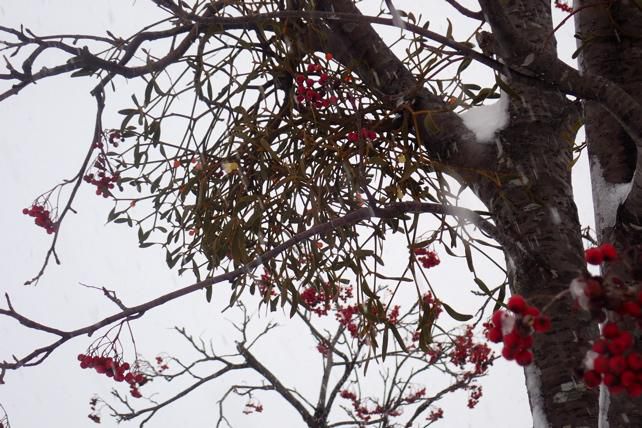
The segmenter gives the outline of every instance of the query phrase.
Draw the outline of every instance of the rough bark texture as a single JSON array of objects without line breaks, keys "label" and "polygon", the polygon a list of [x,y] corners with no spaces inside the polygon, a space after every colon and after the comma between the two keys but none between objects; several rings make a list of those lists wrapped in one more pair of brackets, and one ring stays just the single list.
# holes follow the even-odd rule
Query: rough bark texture
[{"label": "rough bark texture", "polygon": [[[603,242],[613,242],[622,256],[619,262],[607,267],[605,274],[608,278],[615,275],[627,281],[640,280],[639,263],[639,246],[642,241],[642,235],[640,231],[642,210],[641,198],[642,190],[639,186],[640,162],[636,144],[617,121],[603,108],[591,102],[586,102],[584,107],[589,157],[592,171],[596,226],[599,239]],[[642,9],[632,1],[619,1],[592,6],[589,0],[576,1],[576,7],[587,6],[575,17],[581,47],[580,66],[583,71],[601,75],[617,83],[642,105]],[[603,427],[642,427],[642,399],[634,400],[625,395],[611,397],[607,423]],[[609,191],[613,186],[629,182],[635,178],[635,182],[623,206],[615,206]]]},{"label": "rough bark texture", "polygon": [[[506,250],[507,262],[513,291],[522,294],[530,301],[543,305],[568,288],[570,281],[584,270],[583,254],[577,210],[574,203],[571,182],[572,145],[567,136],[573,134],[569,126],[574,121],[573,108],[564,95],[552,90],[547,90],[513,79],[511,85],[521,97],[511,99],[509,125],[501,134],[502,156],[500,177],[505,177],[499,187],[487,182],[479,190],[480,197],[494,214],[499,230],[510,240],[518,244],[517,250]],[[539,375],[540,391],[528,390],[536,427],[597,427],[598,404],[596,391],[586,390],[575,371],[581,364],[582,350],[596,331],[594,324],[583,314],[573,309],[567,299],[560,299],[549,310],[555,326],[555,330],[537,339],[535,346],[535,370],[526,371],[527,383],[538,383],[531,377]],[[523,0],[506,2],[504,8],[511,25],[517,33],[524,35],[533,50],[546,49],[555,52],[554,43],[544,44],[553,30],[549,3]],[[516,41],[512,39],[497,40],[505,62],[516,67],[521,64],[512,62],[516,51],[524,49],[513,45]]]}]

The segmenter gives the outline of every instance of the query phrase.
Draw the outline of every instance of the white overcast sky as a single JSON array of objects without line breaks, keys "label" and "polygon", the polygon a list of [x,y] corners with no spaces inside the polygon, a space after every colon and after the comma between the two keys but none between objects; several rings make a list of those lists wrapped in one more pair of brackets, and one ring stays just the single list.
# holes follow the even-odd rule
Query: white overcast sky
[{"label": "white overcast sky", "polygon": [[[16,309],[36,320],[65,330],[87,325],[116,311],[96,292],[80,286],[79,282],[115,289],[127,304],[139,303],[189,283],[190,278],[180,278],[166,267],[163,253],[155,248],[140,250],[135,232],[122,225],[104,224],[112,203],[95,196],[90,188],[83,188],[74,206],[79,212],[66,218],[58,245],[62,266],[52,265],[36,288],[20,285],[38,271],[51,238],[20,212],[36,197],[62,179],[72,177],[80,164],[92,134],[95,103],[88,93],[95,81],[60,77],[38,83],[0,104],[0,181],[2,239],[0,245],[1,292],[9,292]],[[95,392],[107,398],[112,383],[105,378],[77,366],[76,356],[94,339],[81,336],[60,348],[43,365],[9,373],[0,389],[0,402],[6,409],[13,427],[90,427],[88,402]],[[90,33],[104,35],[106,29],[127,37],[160,13],[145,0],[0,0],[0,24],[17,28],[21,23],[41,36],[52,33]],[[214,304],[206,304],[202,294],[189,296],[148,313],[134,324],[139,352],[150,359],[159,354],[194,356],[171,331],[172,326],[184,326],[194,335],[213,340],[217,349],[232,347],[235,336],[227,319],[234,315],[219,313],[227,301],[227,291],[214,290]],[[485,396],[475,410],[467,410],[464,396],[459,394],[443,403],[447,417],[436,427],[525,428],[532,426],[521,369],[512,364],[501,363],[492,368],[490,376],[483,381]],[[272,334],[259,350],[264,362],[278,375],[303,391],[314,391],[320,376],[321,360],[313,342],[296,325],[287,325]],[[217,400],[229,384],[206,386],[161,412],[147,425],[151,427],[213,427]],[[231,400],[226,412],[235,427],[297,427],[303,425],[291,409],[268,398],[260,397],[267,410],[261,415],[242,416],[244,399]],[[51,338],[33,333],[8,320],[0,319],[0,359],[9,359],[11,354],[22,355],[36,346],[48,343]],[[434,282],[465,307],[472,280],[463,268],[447,260],[435,271]],[[442,0],[426,0],[422,2],[397,2],[399,7],[421,3],[424,15],[430,16],[432,30],[446,31],[446,13],[453,18],[458,34],[465,34],[463,23]],[[583,225],[592,224],[590,190],[584,162],[577,167],[576,193]],[[105,127],[118,126],[120,119],[112,112],[128,106],[129,97],[136,87],[120,79],[117,95],[111,95],[112,110],[106,115]],[[574,48],[571,27],[565,26],[557,35],[568,57]],[[116,426],[104,411],[102,427]],[[379,1],[366,0],[365,8],[378,7]],[[256,324],[261,325],[273,316],[261,315]],[[232,382],[243,383],[252,379],[236,378]],[[475,1],[461,2],[475,9]]]}]

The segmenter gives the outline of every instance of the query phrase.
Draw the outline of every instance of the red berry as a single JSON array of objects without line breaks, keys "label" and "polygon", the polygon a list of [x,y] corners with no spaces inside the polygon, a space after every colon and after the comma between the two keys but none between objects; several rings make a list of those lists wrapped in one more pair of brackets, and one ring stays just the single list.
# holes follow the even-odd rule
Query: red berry
[{"label": "red berry", "polygon": [[599,248],[603,257],[604,261],[612,261],[617,259],[617,251],[615,247],[611,244],[609,243],[603,243]]},{"label": "red berry", "polygon": [[613,322],[609,322],[604,325],[602,329],[602,333],[605,338],[610,339],[614,338],[619,335],[619,330],[618,326],[614,323]]},{"label": "red berry", "polygon": [[635,371],[638,371],[642,369],[642,355],[636,352],[631,352],[627,357],[627,363],[628,367]]},{"label": "red berry", "polygon": [[623,356],[619,355],[618,355],[611,357],[609,360],[609,369],[611,373],[616,374],[622,373],[626,368],[626,362]]},{"label": "red berry", "polygon": [[590,264],[597,265],[601,264],[603,261],[603,256],[602,251],[598,248],[590,248],[586,250],[585,251],[585,258],[586,262]]},{"label": "red berry", "polygon": [[603,292],[603,288],[599,281],[598,281],[594,279],[590,279],[586,281],[587,286],[586,284],[585,294],[590,298],[596,298],[602,296]]},{"label": "red berry", "polygon": [[325,59],[329,61],[333,59],[333,54],[329,52],[325,54]]},{"label": "red berry", "polygon": [[592,345],[592,350],[600,354],[604,354],[607,350],[607,346],[606,341],[602,340],[598,340]]},{"label": "red berry", "polygon": [[524,315],[529,315],[533,317],[536,317],[540,315],[540,310],[533,306],[527,306],[525,310]]},{"label": "red berry", "polygon": [[621,309],[624,314],[627,314],[633,317],[638,318],[642,315],[642,310],[639,304],[635,302],[631,301],[627,301],[622,305]]},{"label": "red berry", "polygon": [[616,384],[617,380],[617,379],[613,374],[609,373],[605,373],[603,377],[603,383],[608,387],[610,387]]},{"label": "red berry", "polygon": [[533,326],[534,330],[539,333],[544,333],[550,330],[552,324],[550,318],[544,315],[540,315],[542,316],[538,316],[534,319]]},{"label": "red berry", "polygon": [[515,361],[521,366],[526,366],[531,364],[533,360],[533,356],[532,352],[527,350],[524,350],[515,355]]},{"label": "red berry", "polygon": [[518,295],[513,295],[508,301],[507,305],[508,309],[515,313],[520,314],[524,313],[527,308],[526,302],[522,296]]},{"label": "red berry", "polygon": [[533,344],[533,336],[529,335],[521,337],[520,336],[520,341],[519,345],[520,349],[524,350],[532,348]]},{"label": "red berry", "polygon": [[491,319],[494,326],[499,327],[501,327],[502,321],[503,312],[502,310],[498,310],[494,312]]},{"label": "red berry", "polygon": [[624,371],[621,375],[620,379],[620,383],[624,386],[626,387],[630,386],[636,382],[636,374],[631,371]]},{"label": "red berry", "polygon": [[594,370],[598,373],[606,373],[609,369],[609,360],[606,356],[600,355],[595,358],[593,362],[593,366]]},{"label": "red berry", "polygon": [[601,375],[597,372],[595,370],[591,370],[584,373],[583,378],[585,384],[590,388],[594,388],[598,386],[601,382]]},{"label": "red berry", "polygon": [[488,340],[494,343],[498,343],[502,341],[503,336],[500,327],[496,327],[488,330],[486,335]]},{"label": "red berry", "polygon": [[614,339],[607,345],[608,349],[612,354],[616,355],[620,355],[622,354],[633,345],[634,340],[632,334],[626,331],[622,331],[618,336],[618,337]]},{"label": "red berry", "polygon": [[503,340],[505,345],[505,348],[509,348],[513,350],[517,349],[521,341],[521,339],[517,331],[513,330],[512,332],[504,336]]},{"label": "red berry", "polygon": [[515,357],[515,353],[513,349],[505,345],[503,349],[502,350],[502,356],[507,360],[513,360]]}]

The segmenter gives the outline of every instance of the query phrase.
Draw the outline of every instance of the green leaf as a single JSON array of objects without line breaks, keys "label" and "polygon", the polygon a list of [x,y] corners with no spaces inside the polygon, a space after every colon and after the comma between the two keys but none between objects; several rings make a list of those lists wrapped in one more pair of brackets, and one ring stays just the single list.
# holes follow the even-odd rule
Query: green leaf
[{"label": "green leaf", "polygon": [[456,311],[451,307],[447,304],[443,302],[441,302],[442,305],[448,314],[454,319],[458,321],[464,322],[469,320],[473,317],[472,315],[462,314]]},{"label": "green leaf", "polygon": [[462,241],[464,246],[465,256],[467,262],[468,268],[470,272],[475,273],[472,256],[470,248],[470,246],[466,241]]},{"label": "green leaf", "polygon": [[474,280],[475,282],[484,293],[490,296],[492,294],[490,290],[487,286],[481,279],[476,277]]}]

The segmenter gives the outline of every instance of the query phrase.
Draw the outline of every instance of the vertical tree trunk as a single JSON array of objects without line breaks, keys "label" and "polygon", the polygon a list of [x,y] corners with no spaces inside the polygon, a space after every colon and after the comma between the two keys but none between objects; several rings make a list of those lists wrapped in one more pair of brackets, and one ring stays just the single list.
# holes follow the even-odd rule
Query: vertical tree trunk
[{"label": "vertical tree trunk", "polygon": [[[640,280],[639,275],[635,270],[639,264],[639,246],[642,241],[642,235],[640,231],[642,208],[639,203],[631,199],[625,205],[621,205],[627,196],[635,173],[638,156],[636,145],[612,116],[600,106],[592,102],[586,102],[584,108],[589,158],[590,162],[597,234],[600,241],[614,243],[622,256],[619,262],[611,264],[603,274],[607,277],[616,275],[625,281]],[[579,61],[581,70],[603,76],[617,83],[642,104],[642,9],[635,1],[619,1],[597,4],[589,0],[575,1],[575,8],[585,7],[576,15],[576,25],[580,49]],[[603,405],[610,403],[608,418],[604,414],[601,427],[642,427],[642,400],[629,398],[626,394],[610,397],[603,390],[601,400]]]},{"label": "vertical tree trunk", "polygon": [[[511,98],[509,126],[502,132],[499,140],[501,157],[499,163],[501,184],[482,183],[479,189],[480,197],[493,213],[499,230],[515,246],[505,250],[512,289],[540,307],[546,305],[560,293],[568,289],[570,281],[585,270],[579,222],[571,186],[572,144],[572,123],[579,118],[571,103],[560,93],[506,76],[519,98]],[[547,311],[553,320],[554,330],[535,339],[535,363],[525,372],[535,428],[554,427],[597,427],[598,405],[597,392],[586,388],[576,374],[581,364],[582,352],[597,330],[587,315],[571,307],[568,296],[555,301]],[[505,2],[504,6],[512,24],[531,44],[531,50],[544,49],[555,52],[550,3],[522,0]],[[499,56],[509,63],[513,47],[510,40],[498,40]]]}]

